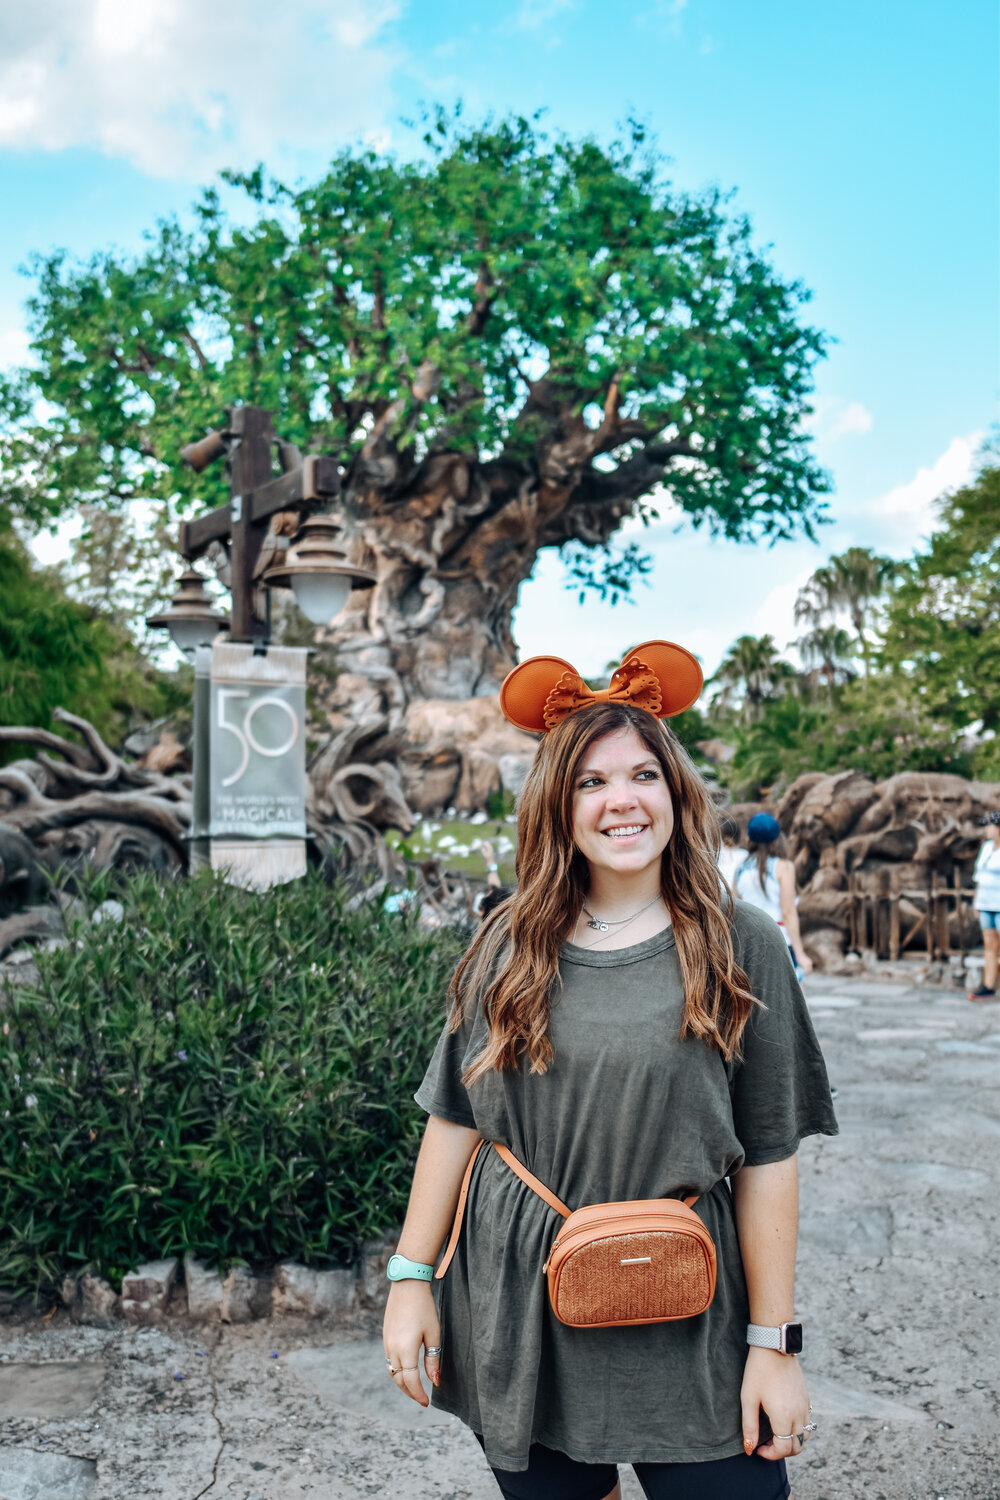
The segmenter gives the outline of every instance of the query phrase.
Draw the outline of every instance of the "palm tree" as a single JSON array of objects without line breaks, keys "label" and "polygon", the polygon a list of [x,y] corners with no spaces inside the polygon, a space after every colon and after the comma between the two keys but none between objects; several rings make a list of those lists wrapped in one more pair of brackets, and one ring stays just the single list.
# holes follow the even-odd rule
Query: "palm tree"
[{"label": "palm tree", "polygon": [[871,645],[866,634],[866,629],[877,605],[884,596],[899,567],[897,562],[866,547],[850,547],[842,554],[831,557],[826,565],[816,570],[800,592],[795,605],[795,619],[814,625],[835,621],[838,614],[846,611],[854,628],[865,669],[865,677],[869,675]]},{"label": "palm tree", "polygon": [[818,666],[819,674],[826,678],[828,687],[832,690],[836,683],[839,674],[841,681],[849,681],[856,675],[851,666],[857,655],[857,647],[849,633],[841,627],[834,624],[817,624],[806,634],[798,639],[795,644],[803,661],[807,666],[814,661]]},{"label": "palm tree", "polygon": [[769,635],[758,637],[743,635],[733,643],[710,682],[718,685],[712,704],[724,710],[732,709],[738,704],[743,723],[749,725],[759,716],[761,705],[796,676],[794,668],[780,657],[773,637]]}]

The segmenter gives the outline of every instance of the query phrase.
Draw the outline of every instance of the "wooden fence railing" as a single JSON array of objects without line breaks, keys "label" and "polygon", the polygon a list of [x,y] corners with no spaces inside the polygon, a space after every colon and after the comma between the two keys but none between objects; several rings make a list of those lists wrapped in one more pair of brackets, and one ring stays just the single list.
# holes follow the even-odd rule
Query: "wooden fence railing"
[{"label": "wooden fence railing", "polygon": [[[895,960],[903,953],[920,947],[931,961],[969,952],[979,944],[966,942],[974,890],[963,887],[959,870],[954,871],[951,885],[933,873],[925,886],[917,888],[895,888],[890,869],[881,872],[877,890],[862,890],[855,876],[849,877],[850,913],[849,946],[856,951],[873,950],[879,958]],[[905,916],[900,907],[903,900],[920,909],[915,917],[912,910]],[[957,915],[954,941],[949,918],[953,910]]]}]

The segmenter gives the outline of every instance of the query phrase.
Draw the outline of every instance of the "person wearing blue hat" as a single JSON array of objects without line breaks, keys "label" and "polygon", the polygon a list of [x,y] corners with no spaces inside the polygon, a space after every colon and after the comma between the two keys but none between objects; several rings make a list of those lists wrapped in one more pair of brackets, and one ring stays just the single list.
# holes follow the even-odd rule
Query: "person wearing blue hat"
[{"label": "person wearing blue hat", "polygon": [[750,819],[747,830],[749,850],[734,879],[735,894],[738,898],[767,912],[783,931],[799,979],[812,971],[812,963],[803,946],[798,918],[795,873],[794,865],[787,855],[779,823],[770,813],[760,812]]}]

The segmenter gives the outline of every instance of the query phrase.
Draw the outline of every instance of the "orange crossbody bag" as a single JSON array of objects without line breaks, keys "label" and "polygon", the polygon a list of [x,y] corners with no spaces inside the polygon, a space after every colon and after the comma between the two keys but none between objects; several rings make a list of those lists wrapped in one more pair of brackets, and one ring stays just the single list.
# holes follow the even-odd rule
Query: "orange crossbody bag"
[{"label": "orange crossbody bag", "polygon": [[[565,1220],[542,1268],[547,1278],[550,1303],[558,1320],[571,1327],[594,1328],[673,1321],[698,1316],[711,1304],[716,1284],[716,1251],[711,1235],[692,1209],[696,1195],[683,1200],[666,1198],[597,1204],[571,1211],[519,1162],[506,1146],[493,1142],[493,1148],[516,1175]],[[450,1239],[435,1275],[439,1280],[447,1271],[459,1241],[473,1168],[485,1141],[480,1141],[472,1154],[463,1179]]]}]

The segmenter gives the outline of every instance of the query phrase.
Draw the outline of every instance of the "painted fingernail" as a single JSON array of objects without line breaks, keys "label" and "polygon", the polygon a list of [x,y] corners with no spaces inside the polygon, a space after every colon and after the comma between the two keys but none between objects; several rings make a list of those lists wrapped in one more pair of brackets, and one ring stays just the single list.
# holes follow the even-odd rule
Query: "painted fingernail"
[{"label": "painted fingernail", "polygon": [[432,1377],[434,1386],[437,1387],[440,1385],[440,1372],[437,1370],[435,1370]]},{"label": "painted fingernail", "polygon": [[744,1438],[744,1447],[745,1451],[749,1456],[754,1450],[754,1443],[748,1438]]}]

